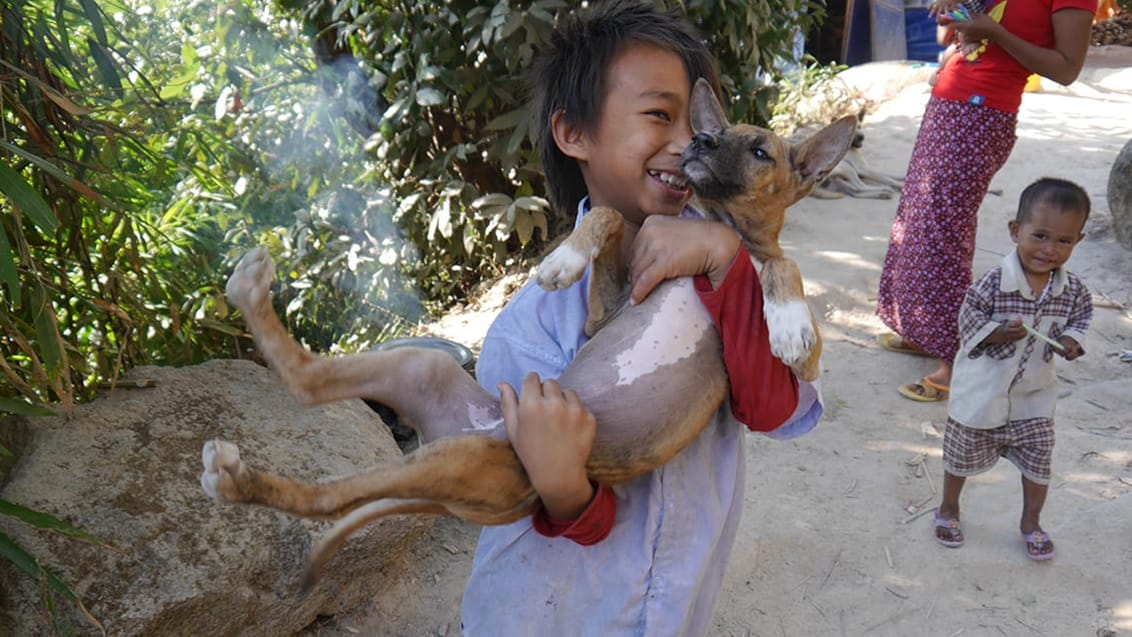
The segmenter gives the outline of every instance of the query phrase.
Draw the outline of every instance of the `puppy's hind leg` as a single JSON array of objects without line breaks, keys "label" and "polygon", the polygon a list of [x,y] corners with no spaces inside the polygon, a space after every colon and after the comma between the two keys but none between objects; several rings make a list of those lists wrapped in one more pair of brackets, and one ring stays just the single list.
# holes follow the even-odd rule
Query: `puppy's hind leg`
[{"label": "puppy's hind leg", "polygon": [[447,512],[477,524],[501,524],[516,520],[534,510],[537,497],[518,458],[507,441],[485,435],[471,434],[424,444],[412,453],[366,472],[325,483],[303,482],[259,471],[245,464],[236,445],[220,440],[210,440],[203,446],[201,486],[208,495],[219,502],[257,504],[298,516],[316,519],[339,519],[369,503],[385,500],[430,502],[436,509],[427,509],[418,503],[414,512]]},{"label": "puppy's hind leg", "polygon": [[309,590],[325,564],[349,537],[360,528],[385,516],[397,514],[450,514],[476,524],[493,525],[509,523],[533,512],[538,499],[521,464],[507,441],[483,435],[465,435],[425,444],[403,459],[361,474],[328,483],[307,483],[272,475],[251,468],[244,464],[235,445],[220,440],[208,441],[202,451],[203,472],[201,478],[202,489],[213,499],[223,502],[258,504],[303,517],[339,520],[313,548],[303,579],[302,589]]},{"label": "puppy's hind leg", "polygon": [[497,400],[481,388],[451,356],[439,351],[409,348],[332,357],[317,355],[307,350],[290,336],[271,307],[270,292],[274,266],[265,248],[256,248],[249,252],[236,267],[225,288],[228,297],[241,313],[264,358],[279,375],[290,392],[303,404],[309,406],[350,398],[369,398],[389,406],[415,426],[423,440],[431,440],[468,430],[487,430],[500,415]]}]

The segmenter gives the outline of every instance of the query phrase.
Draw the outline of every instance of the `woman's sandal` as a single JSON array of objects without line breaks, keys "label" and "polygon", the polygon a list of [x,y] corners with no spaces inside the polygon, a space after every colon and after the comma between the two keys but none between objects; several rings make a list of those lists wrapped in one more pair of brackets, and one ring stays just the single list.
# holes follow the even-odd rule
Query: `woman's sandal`
[{"label": "woman's sandal", "polygon": [[1023,534],[1023,538],[1026,544],[1027,555],[1031,560],[1040,561],[1047,560],[1053,557],[1056,550],[1049,535],[1040,529],[1027,534]]},{"label": "woman's sandal", "polygon": [[911,400],[922,402],[940,402],[947,399],[949,390],[949,386],[943,385],[936,382],[927,377],[923,377],[917,382],[903,385],[898,388],[898,392],[903,396]]},{"label": "woman's sandal", "polygon": [[[965,538],[961,530],[959,520],[955,518],[943,518],[939,516],[938,508],[934,513],[934,528],[933,533],[936,541],[945,546],[951,548],[957,548],[963,545]],[[941,536],[940,529],[946,529],[945,534]]]},{"label": "woman's sandal", "polygon": [[877,340],[882,348],[889,351],[906,354],[920,356],[930,356],[928,353],[912,344],[905,341],[902,337],[897,334],[889,332],[877,335]]}]

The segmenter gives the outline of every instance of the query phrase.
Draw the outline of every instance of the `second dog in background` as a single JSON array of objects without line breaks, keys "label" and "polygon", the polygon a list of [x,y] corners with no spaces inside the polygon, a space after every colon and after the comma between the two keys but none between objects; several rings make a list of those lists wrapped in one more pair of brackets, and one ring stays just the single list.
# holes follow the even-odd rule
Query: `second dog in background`
[{"label": "second dog in background", "polygon": [[858,131],[855,136],[850,149],[829,175],[814,188],[810,196],[823,199],[833,199],[848,196],[857,198],[890,199],[900,194],[904,181],[902,176],[889,175],[878,170],[869,165],[861,151],[865,135]]}]

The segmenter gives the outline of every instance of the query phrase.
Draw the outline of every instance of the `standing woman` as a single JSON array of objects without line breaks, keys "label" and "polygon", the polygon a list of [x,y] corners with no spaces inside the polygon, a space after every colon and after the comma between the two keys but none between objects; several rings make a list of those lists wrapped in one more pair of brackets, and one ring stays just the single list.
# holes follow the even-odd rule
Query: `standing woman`
[{"label": "standing woman", "polygon": [[895,334],[881,334],[881,346],[893,351],[930,356],[938,361],[938,367],[922,379],[898,387],[903,396],[923,402],[946,400],[953,360],[959,346],[958,311],[971,280],[978,210],[993,177],[1009,157],[1016,138],[1017,113],[1028,77],[1034,72],[1066,86],[1074,82],[1083,66],[1098,0],[986,0],[985,10],[970,11],[968,19],[957,20],[957,0],[936,0],[939,25],[953,28],[963,43],[960,52],[947,59],[936,80],[915,143],[881,275],[877,314]]}]

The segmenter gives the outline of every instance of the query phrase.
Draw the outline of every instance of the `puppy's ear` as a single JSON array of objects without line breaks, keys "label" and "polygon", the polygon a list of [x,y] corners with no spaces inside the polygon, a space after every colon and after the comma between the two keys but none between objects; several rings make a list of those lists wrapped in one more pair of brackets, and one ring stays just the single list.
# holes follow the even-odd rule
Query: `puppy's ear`
[{"label": "puppy's ear", "polygon": [[842,159],[849,148],[854,138],[857,122],[855,116],[845,116],[799,144],[793,146],[791,156],[794,166],[800,178],[800,192],[807,193],[817,183],[826,177]]},{"label": "puppy's ear", "polygon": [[703,78],[699,78],[693,88],[690,104],[690,118],[693,132],[702,133],[717,134],[728,128],[729,124],[721,106],[714,93],[709,82]]}]

